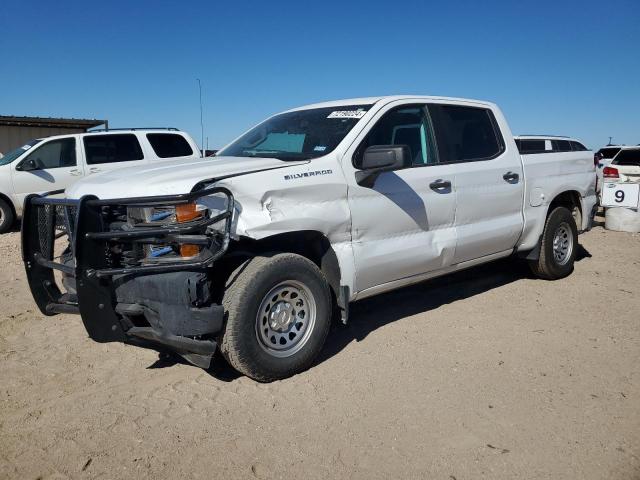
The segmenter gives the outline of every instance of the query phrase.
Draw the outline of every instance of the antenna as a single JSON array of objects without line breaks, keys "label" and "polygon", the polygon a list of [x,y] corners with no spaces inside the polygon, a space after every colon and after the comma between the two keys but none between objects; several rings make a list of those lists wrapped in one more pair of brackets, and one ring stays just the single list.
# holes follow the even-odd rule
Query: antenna
[{"label": "antenna", "polygon": [[203,119],[202,92],[201,81],[198,77],[197,80],[199,88],[199,94],[200,114],[201,136],[201,153],[202,157],[205,157],[204,136]]},{"label": "antenna", "polygon": [[612,145],[612,138],[613,137],[609,136],[609,143],[607,144]]}]

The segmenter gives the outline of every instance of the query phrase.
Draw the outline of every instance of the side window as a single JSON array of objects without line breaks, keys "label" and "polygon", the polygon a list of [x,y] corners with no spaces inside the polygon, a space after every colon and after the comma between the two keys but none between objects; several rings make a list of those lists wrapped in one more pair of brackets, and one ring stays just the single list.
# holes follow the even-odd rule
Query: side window
[{"label": "side window", "polygon": [[494,158],[504,151],[504,143],[493,114],[489,109],[451,105],[431,104],[429,110],[433,119],[434,129],[438,147],[440,162],[458,162],[484,160]]},{"label": "side window", "polygon": [[555,152],[564,152],[571,151],[571,146],[569,141],[565,140],[552,140],[552,150]]},{"label": "side window", "polygon": [[545,139],[531,139],[523,140],[525,139],[518,141],[520,142],[519,149],[520,153],[522,154],[545,153]]},{"label": "side window", "polygon": [[376,123],[359,146],[354,156],[354,167],[359,168],[365,150],[369,147],[379,145],[407,145],[410,150],[413,165],[418,166],[436,163],[436,159],[433,136],[426,110],[424,105],[404,105],[392,109],[384,114]]},{"label": "side window", "polygon": [[570,145],[571,145],[573,151],[586,151],[587,149],[585,146],[578,142],[574,141],[570,141]]},{"label": "side window", "polygon": [[28,160],[33,160],[38,169],[47,169],[69,167],[76,166],[76,142],[75,138],[63,138],[65,139],[53,140],[45,143],[34,151],[23,160],[23,163]]},{"label": "side window", "polygon": [[143,160],[143,154],[139,143],[135,135],[131,134],[111,134],[107,135],[93,135],[84,137],[84,142],[87,164],[91,165],[98,164],[122,162],[139,160]]},{"label": "side window", "polygon": [[178,134],[156,133],[148,134],[146,136],[157,156],[161,158],[165,158],[187,156],[193,155],[193,151],[191,147],[184,137]]}]

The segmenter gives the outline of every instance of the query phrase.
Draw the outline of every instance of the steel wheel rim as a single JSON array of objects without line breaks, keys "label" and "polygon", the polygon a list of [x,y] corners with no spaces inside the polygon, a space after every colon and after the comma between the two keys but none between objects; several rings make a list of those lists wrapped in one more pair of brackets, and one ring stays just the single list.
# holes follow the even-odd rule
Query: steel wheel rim
[{"label": "steel wheel rim", "polygon": [[316,321],[316,302],[309,288],[297,281],[289,280],[278,284],[269,291],[263,298],[258,309],[255,323],[257,340],[261,348],[271,356],[282,358],[292,356],[304,347],[311,335]]},{"label": "steel wheel rim", "polygon": [[555,262],[559,265],[565,265],[571,257],[573,249],[573,237],[571,229],[567,223],[565,221],[559,225],[554,234],[553,241],[553,254]]}]

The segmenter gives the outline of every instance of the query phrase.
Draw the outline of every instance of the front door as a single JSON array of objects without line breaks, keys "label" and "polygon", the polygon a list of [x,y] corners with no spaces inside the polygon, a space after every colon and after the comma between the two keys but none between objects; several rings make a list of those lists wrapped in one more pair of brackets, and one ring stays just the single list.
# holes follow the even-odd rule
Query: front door
[{"label": "front door", "polygon": [[[389,282],[441,269],[450,265],[453,259],[456,244],[455,221],[456,196],[453,169],[455,165],[438,165],[432,126],[424,104],[394,102],[379,111],[371,122],[372,127],[364,130],[347,152],[343,165],[349,186],[348,200],[352,216],[352,243],[356,271],[355,288],[357,292]],[[372,183],[358,184],[355,175],[365,149],[374,145],[409,145],[413,164],[411,168],[381,173]]]},{"label": "front door", "polygon": [[14,166],[12,174],[14,191],[19,204],[21,205],[28,194],[35,193],[42,193],[57,190],[64,190],[84,175],[82,164],[78,162],[76,137],[65,137],[43,142],[32,149],[31,153]]}]

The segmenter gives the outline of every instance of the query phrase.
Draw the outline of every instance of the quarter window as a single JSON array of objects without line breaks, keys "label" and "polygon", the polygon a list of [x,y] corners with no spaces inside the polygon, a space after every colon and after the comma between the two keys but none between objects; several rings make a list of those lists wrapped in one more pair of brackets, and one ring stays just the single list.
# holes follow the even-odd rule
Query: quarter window
[{"label": "quarter window", "polygon": [[93,135],[84,137],[84,142],[87,164],[91,165],[96,164],[114,163],[139,160],[143,160],[143,154],[139,143],[135,135],[131,134],[111,134],[107,135]]},{"label": "quarter window", "polygon": [[156,155],[161,158],[180,157],[193,155],[193,151],[191,147],[184,137],[177,134],[155,133],[146,135]]},{"label": "quarter window", "polygon": [[565,140],[552,140],[552,150],[555,152],[561,152],[572,151],[571,146],[569,141]]},{"label": "quarter window", "polygon": [[584,145],[579,142],[575,141],[570,141],[570,145],[571,145],[573,151],[586,151],[588,150]]},{"label": "quarter window", "polygon": [[24,162],[29,160],[33,161],[38,169],[48,169],[70,167],[76,166],[76,142],[75,138],[63,138],[65,139],[53,140],[45,143],[25,158]]},{"label": "quarter window", "polygon": [[358,148],[354,157],[354,165],[359,169],[364,152],[368,147],[380,145],[407,145],[410,150],[413,165],[418,166],[436,163],[436,157],[432,132],[424,105],[404,105],[390,110],[382,116],[372,128]]},{"label": "quarter window", "polygon": [[435,135],[438,145],[439,158],[441,162],[458,162],[484,160],[496,157],[504,150],[504,143],[492,112],[488,109],[473,107],[435,104],[428,107],[433,119]]}]

